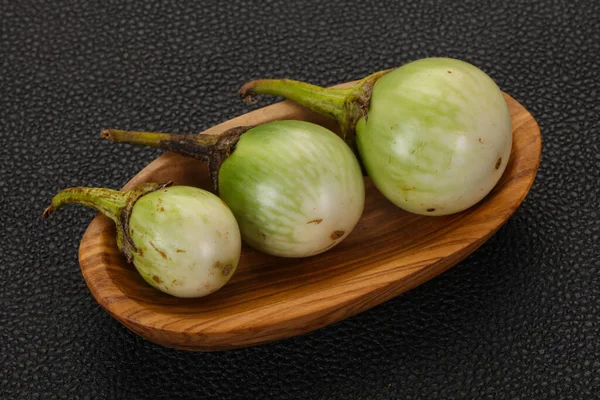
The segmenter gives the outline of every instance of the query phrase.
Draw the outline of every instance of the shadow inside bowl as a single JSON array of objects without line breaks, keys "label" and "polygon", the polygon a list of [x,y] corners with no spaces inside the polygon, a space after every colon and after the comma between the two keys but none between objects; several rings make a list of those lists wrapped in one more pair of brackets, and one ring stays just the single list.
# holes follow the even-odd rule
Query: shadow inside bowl
[{"label": "shadow inside bowl", "polygon": [[[195,314],[204,315],[220,312],[223,308],[245,310],[244,304],[250,304],[264,298],[273,301],[283,300],[291,293],[296,293],[303,287],[313,287],[321,282],[331,283],[337,279],[347,280],[365,268],[372,268],[374,264],[387,261],[390,251],[397,255],[409,254],[414,243],[421,244],[428,236],[433,241],[454,222],[464,217],[468,211],[447,216],[431,217],[417,215],[406,212],[393,205],[374,187],[369,178],[365,178],[366,194],[365,208],[362,217],[350,235],[335,247],[321,254],[305,258],[284,258],[267,255],[256,250],[244,243],[238,268],[229,282],[217,292],[201,298],[181,299],[163,293],[153,288],[144,281],[131,264],[117,254],[107,254],[102,263],[110,266],[107,272],[112,282],[125,296],[143,304],[144,307],[158,311],[168,309],[169,313]],[[164,181],[176,178],[168,173],[170,164],[179,164],[186,171],[185,176],[177,177],[176,184],[194,186],[209,189],[210,185],[205,168],[196,161],[169,152],[169,163],[143,178],[148,181]],[[113,230],[106,245],[117,248]],[[250,286],[253,293],[247,292]],[[382,247],[388,251],[382,252]]]}]

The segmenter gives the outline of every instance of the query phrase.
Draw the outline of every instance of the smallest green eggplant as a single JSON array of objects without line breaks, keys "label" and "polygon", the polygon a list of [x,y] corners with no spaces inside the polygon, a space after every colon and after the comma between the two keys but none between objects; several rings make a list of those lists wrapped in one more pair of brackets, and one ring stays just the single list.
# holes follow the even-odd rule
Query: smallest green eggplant
[{"label": "smallest green eggplant", "polygon": [[111,219],[116,226],[118,248],[128,261],[132,263],[145,281],[158,290],[176,297],[201,297],[214,292],[226,284],[237,268],[241,252],[241,236],[237,222],[227,205],[219,198],[210,192],[193,187],[151,183],[138,186],[128,191],[118,191],[105,188],[78,187],[65,189],[53,197],[51,205],[44,211],[44,218],[48,218],[53,212],[65,204],[76,203],[95,209]]}]

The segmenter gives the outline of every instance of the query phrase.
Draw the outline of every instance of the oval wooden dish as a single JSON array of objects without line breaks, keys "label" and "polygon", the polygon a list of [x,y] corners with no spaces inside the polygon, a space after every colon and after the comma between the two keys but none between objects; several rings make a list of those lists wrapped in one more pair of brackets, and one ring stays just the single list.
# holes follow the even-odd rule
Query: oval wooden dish
[{"label": "oval wooden dish", "polygon": [[[535,178],[541,155],[541,139],[539,127],[529,112],[507,94],[507,101],[512,115],[513,147],[508,165],[501,180],[490,194],[475,206],[461,213],[443,217],[419,216],[401,210],[389,203],[366,178],[367,193],[364,214],[353,232],[340,244],[324,254],[302,259],[285,259],[262,254],[245,245],[238,269],[228,284],[212,295],[196,299],[178,299],[159,292],[144,282],[133,266],[127,263],[116,248],[114,225],[100,214],[90,224],[81,242],[79,257],[82,273],[93,296],[104,309],[132,331],[157,344],[185,350],[210,351],[237,348],[278,340],[311,331],[359,313],[402,293],[432,278],[459,262],[479,247],[502,226],[524,200]],[[166,152],[137,174],[124,188],[148,181],[162,182],[172,180],[178,184],[210,188],[207,167],[200,161]],[[284,119],[310,120],[337,131],[337,124],[291,102],[285,101],[246,114],[209,129],[206,133],[217,132],[239,125],[249,125]]]}]

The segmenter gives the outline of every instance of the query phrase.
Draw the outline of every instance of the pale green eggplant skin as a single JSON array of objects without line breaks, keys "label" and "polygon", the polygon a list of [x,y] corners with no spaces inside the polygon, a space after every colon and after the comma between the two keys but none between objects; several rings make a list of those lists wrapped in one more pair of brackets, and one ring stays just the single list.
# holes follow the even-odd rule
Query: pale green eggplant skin
[{"label": "pale green eggplant skin", "polygon": [[467,209],[482,200],[498,182],[508,163],[512,145],[511,115],[503,94],[496,84],[485,72],[466,62],[449,58],[428,58],[411,62],[389,72],[377,80],[373,88],[367,118],[360,118],[356,126],[356,143],[363,164],[374,184],[386,198],[399,207],[413,213],[428,215],[447,215]]},{"label": "pale green eggplant skin", "polygon": [[205,296],[214,292],[226,284],[236,271],[241,253],[241,237],[236,219],[225,203],[215,195],[205,190],[187,186],[171,186],[142,196],[135,202],[129,218],[129,234],[135,247],[132,253],[134,265],[145,281],[155,288],[171,295],[184,298]]},{"label": "pale green eggplant skin", "polygon": [[245,132],[240,138],[234,150],[222,164],[219,171],[219,195],[228,205],[238,221],[243,239],[252,247],[267,254],[283,257],[304,257],[319,254],[337,245],[354,229],[363,212],[365,197],[364,181],[358,161],[353,153],[343,140],[324,127],[305,121],[286,120],[273,122],[257,126]]}]

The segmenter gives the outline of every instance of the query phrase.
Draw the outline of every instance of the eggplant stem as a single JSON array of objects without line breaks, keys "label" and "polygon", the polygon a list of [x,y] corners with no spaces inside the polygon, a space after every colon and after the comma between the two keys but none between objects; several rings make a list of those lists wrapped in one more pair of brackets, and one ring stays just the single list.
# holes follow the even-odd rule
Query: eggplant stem
[{"label": "eggplant stem", "polygon": [[111,219],[116,224],[117,238],[117,244],[119,248],[129,262],[133,260],[133,255],[137,250],[132,240],[129,230],[129,218],[136,201],[144,195],[171,185],[174,182],[168,182],[164,184],[149,183],[140,185],[130,190],[124,192],[105,188],[83,187],[77,187],[64,189],[54,196],[49,207],[45,209],[43,216],[46,220],[52,213],[66,204],[80,204],[96,210]]},{"label": "eggplant stem", "polygon": [[198,159],[209,164],[211,178],[214,190],[218,193],[218,173],[221,165],[234,149],[241,135],[253,126],[239,126],[217,134],[210,135],[206,134],[182,134],[164,133],[108,129],[101,131],[101,137],[113,142],[147,146],[170,151]]},{"label": "eggplant stem", "polygon": [[294,101],[312,110],[339,122],[343,121],[345,110],[345,102],[348,96],[352,93],[352,89],[325,88],[296,80],[284,79],[262,79],[245,83],[239,90],[239,96],[247,103],[254,102],[254,96],[263,94],[283,97]]},{"label": "eggplant stem", "polygon": [[107,129],[101,131],[101,137],[113,142],[147,146],[172,151],[181,152],[190,145],[195,146],[193,151],[184,152],[185,155],[196,156],[202,147],[214,146],[217,142],[220,135],[177,134],[152,132]]},{"label": "eggplant stem", "polygon": [[72,187],[61,191],[53,197],[50,206],[45,209],[43,216],[46,220],[51,214],[66,204],[80,204],[96,210],[117,223],[120,212],[127,204],[129,196],[124,192],[120,192],[115,190],[104,188]]},{"label": "eggplant stem", "polygon": [[249,82],[243,85],[239,90],[239,96],[246,102],[253,102],[253,96],[262,94],[280,96],[294,101],[318,113],[336,120],[340,125],[342,139],[357,153],[355,141],[355,127],[360,118],[367,118],[373,86],[378,79],[391,70],[383,70],[370,75],[359,81],[349,88],[325,88],[299,81],[287,79],[262,79]]}]

